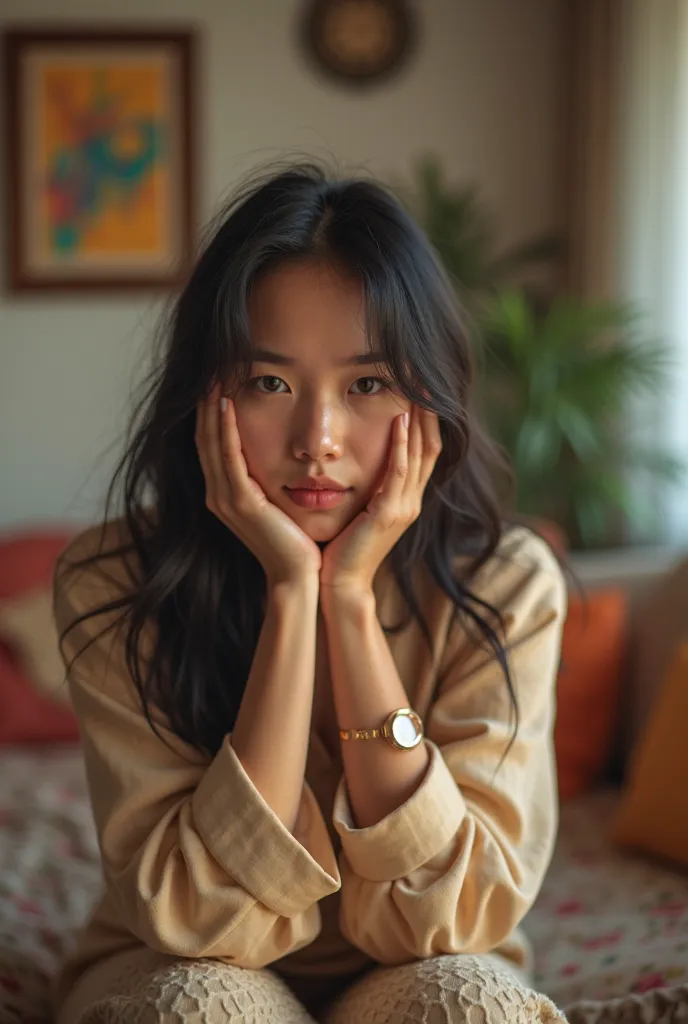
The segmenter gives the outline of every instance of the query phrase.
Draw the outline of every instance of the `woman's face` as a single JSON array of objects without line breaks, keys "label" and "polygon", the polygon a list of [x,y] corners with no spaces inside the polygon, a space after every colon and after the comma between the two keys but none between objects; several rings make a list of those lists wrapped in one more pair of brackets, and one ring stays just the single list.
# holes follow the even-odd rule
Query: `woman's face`
[{"label": "woman's face", "polygon": [[[255,355],[250,381],[235,398],[238,427],[249,472],[260,485],[269,500],[286,512],[313,541],[329,542],[363,509],[381,484],[386,465],[394,417],[410,407],[410,402],[375,376],[375,361],[366,351],[365,311],[361,284],[326,265],[288,264],[260,278],[252,289],[249,304],[250,338]],[[313,489],[323,476],[344,490],[338,494]]]}]

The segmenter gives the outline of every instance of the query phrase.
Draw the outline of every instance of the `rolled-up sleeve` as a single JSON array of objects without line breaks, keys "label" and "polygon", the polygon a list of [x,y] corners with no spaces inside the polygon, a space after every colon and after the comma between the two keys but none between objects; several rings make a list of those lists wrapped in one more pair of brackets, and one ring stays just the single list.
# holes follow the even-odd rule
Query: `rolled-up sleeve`
[{"label": "rolled-up sleeve", "polygon": [[519,709],[518,732],[507,754],[514,724],[513,707],[504,673],[495,654],[458,623],[452,628],[441,663],[438,692],[426,715],[425,727],[429,766],[413,796],[371,827],[356,829],[343,778],[335,796],[333,823],[342,840],[340,927],[349,940],[380,963],[395,964],[446,953],[488,952],[508,938],[533,904],[552,856],[558,821],[556,766],[553,747],[555,690],[566,601],[565,579],[547,547],[525,530],[526,539],[512,561],[507,560],[474,588],[480,597],[502,611],[509,670]]},{"label": "rolled-up sleeve", "polygon": [[[340,875],[325,822],[310,787],[304,783],[298,821],[309,825],[291,834],[253,785],[226,736],[212,760],[178,738],[160,711],[153,712],[160,739],[144,717],[124,656],[124,629],[117,628],[96,639],[109,619],[106,614],[85,620],[67,633],[61,649],[66,664],[91,640],[67,676],[82,738],[88,787],[97,831],[106,886],[114,893],[122,924],[147,945],[162,952],[187,957],[220,956],[243,967],[262,967],[311,942],[321,930],[318,900],[340,889]],[[56,574],[53,589],[55,622],[60,633],[89,608],[118,596],[89,568],[71,583],[67,573]]]}]

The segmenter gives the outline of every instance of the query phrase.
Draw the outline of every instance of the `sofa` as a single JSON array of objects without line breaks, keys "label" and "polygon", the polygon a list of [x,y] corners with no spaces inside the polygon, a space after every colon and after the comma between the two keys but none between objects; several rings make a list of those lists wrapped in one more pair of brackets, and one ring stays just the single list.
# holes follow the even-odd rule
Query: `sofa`
[{"label": "sofa", "polygon": [[[566,1012],[572,1024],[587,1022],[663,1022],[688,1020],[688,873],[676,865],[611,843],[608,828],[623,797],[626,766],[654,704],[676,640],[688,635],[688,564],[677,551],[651,550],[572,558],[571,590],[623,589],[628,610],[622,677],[603,770],[594,769],[594,783],[561,804],[559,837],[551,866],[539,897],[523,923],[535,951],[535,983]],[[79,742],[62,696],[34,694],[37,703],[13,718],[8,689],[0,690],[0,701],[13,726],[0,736],[0,1023],[45,1024],[49,1021],[48,978],[96,899],[101,882],[96,837],[88,801]],[[45,588],[54,558],[66,537],[55,531],[39,555],[35,554],[36,530],[23,535],[8,535],[0,543],[0,659],[17,658],[25,675],[42,671],[36,663],[36,648],[48,658],[51,639],[45,616]],[[36,595],[29,608],[41,637],[34,633],[34,664],[27,661],[20,637],[28,618],[20,622],[8,594],[13,590]],[[53,701],[59,741],[45,727],[30,731],[46,700]],[[32,558],[30,571],[23,572],[21,558]]]},{"label": "sofa", "polygon": [[[654,549],[572,556],[573,586],[580,585],[588,595],[611,588],[624,590],[628,611],[621,684],[610,748],[604,772],[591,790],[561,802],[559,834],[554,856],[539,897],[524,922],[536,954],[536,982],[565,1012],[571,1024],[650,1024],[688,1020],[688,856],[684,867],[643,850],[626,850],[612,841],[613,825],[625,796],[629,765],[657,702],[677,644],[688,639],[688,559],[680,551]],[[684,762],[688,780],[688,755]]]}]

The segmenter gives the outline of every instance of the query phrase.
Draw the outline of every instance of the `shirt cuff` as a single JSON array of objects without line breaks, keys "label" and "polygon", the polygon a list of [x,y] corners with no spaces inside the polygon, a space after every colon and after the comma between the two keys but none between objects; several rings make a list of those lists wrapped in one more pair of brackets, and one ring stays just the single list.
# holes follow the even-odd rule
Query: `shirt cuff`
[{"label": "shirt cuff", "polygon": [[391,882],[408,875],[442,852],[455,835],[466,813],[465,801],[437,745],[426,738],[425,743],[430,756],[430,762],[423,781],[410,798],[374,825],[361,829],[355,828],[344,777],[340,780],[335,797],[333,811],[333,824],[342,840],[342,849],[354,873],[364,879],[376,882]]},{"label": "shirt cuff", "polygon": [[308,828],[303,830],[304,846],[291,834],[254,785],[232,747],[228,735],[192,795],[192,809],[197,828],[208,849],[236,883],[278,915],[289,917],[304,911],[317,901],[340,889],[341,882],[335,856],[325,822],[310,787],[304,782],[299,819],[308,821]]}]

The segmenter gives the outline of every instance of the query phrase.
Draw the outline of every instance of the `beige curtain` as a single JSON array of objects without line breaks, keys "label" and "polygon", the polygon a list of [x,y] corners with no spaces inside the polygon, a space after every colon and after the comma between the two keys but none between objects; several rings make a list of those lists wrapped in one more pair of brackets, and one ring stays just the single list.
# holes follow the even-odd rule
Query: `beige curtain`
[{"label": "beige curtain", "polygon": [[564,82],[564,108],[561,123],[561,174],[563,185],[563,219],[567,244],[562,283],[563,289],[587,300],[602,300],[615,296],[617,277],[614,258],[616,232],[614,195],[619,128],[619,89],[623,0],[564,0],[565,7],[563,76]]}]

